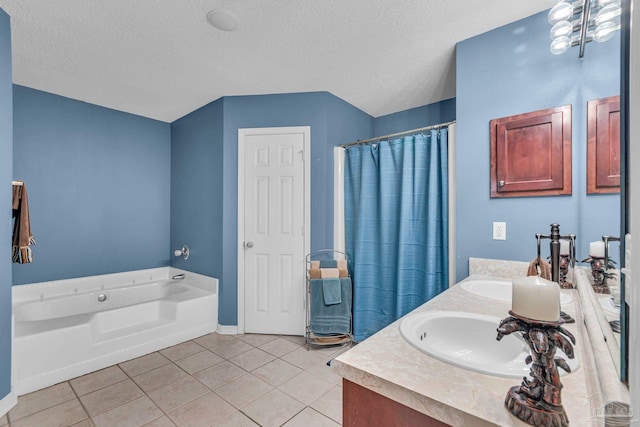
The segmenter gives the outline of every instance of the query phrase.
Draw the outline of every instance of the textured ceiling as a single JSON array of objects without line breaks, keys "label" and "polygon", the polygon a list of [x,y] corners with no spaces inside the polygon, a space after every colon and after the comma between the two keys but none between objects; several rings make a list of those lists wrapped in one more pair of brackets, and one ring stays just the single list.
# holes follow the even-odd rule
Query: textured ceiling
[{"label": "textured ceiling", "polygon": [[[317,91],[329,91],[375,117],[455,97],[455,43],[551,7],[553,0],[233,0],[0,0],[0,6],[11,16],[14,83],[115,109],[170,122],[222,96]],[[237,16],[239,26],[236,32],[224,32],[211,27],[206,20],[207,11],[221,8]]]}]

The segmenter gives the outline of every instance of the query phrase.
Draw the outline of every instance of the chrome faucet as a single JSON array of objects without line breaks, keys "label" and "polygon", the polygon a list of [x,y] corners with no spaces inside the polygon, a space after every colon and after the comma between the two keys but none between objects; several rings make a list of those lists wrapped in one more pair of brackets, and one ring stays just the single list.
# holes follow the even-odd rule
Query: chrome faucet
[{"label": "chrome faucet", "polygon": [[610,268],[613,268],[608,264],[610,264],[609,251],[609,242],[612,241],[620,241],[620,237],[608,236],[609,235],[604,235],[603,234],[602,239],[604,243],[604,267],[605,271]]},{"label": "chrome faucet", "polygon": [[540,255],[540,239],[550,239],[550,253],[551,275],[551,280],[561,285],[560,280],[561,253],[561,240],[569,240],[569,247],[570,265],[575,266],[575,244],[576,236],[573,234],[564,236],[560,234],[559,224],[553,222],[549,235],[535,234],[538,242],[538,258]]}]

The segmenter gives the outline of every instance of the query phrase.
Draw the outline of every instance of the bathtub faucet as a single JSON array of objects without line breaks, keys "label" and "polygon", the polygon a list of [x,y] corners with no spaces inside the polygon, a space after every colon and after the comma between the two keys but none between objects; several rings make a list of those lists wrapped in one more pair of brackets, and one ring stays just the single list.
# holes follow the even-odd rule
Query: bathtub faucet
[{"label": "bathtub faucet", "polygon": [[187,245],[183,245],[182,248],[174,251],[174,255],[177,257],[181,257],[185,260],[187,260],[189,257],[189,248]]}]

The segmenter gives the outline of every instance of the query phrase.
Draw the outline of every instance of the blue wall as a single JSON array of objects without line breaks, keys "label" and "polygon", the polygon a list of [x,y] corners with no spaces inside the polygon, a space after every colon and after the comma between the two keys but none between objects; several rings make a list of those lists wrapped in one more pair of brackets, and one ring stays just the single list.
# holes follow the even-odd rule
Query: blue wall
[{"label": "blue wall", "polygon": [[173,257],[170,265],[220,278],[220,295],[219,322],[223,325],[237,325],[237,232],[238,228],[237,197],[237,136],[239,128],[311,126],[311,250],[333,247],[333,146],[385,133],[401,131],[455,119],[455,99],[448,100],[375,119],[328,92],[310,93],[224,97],[172,123],[171,248],[176,249],[185,243],[193,251],[188,261]]},{"label": "blue wall", "polygon": [[180,257],[171,256],[171,266],[218,278],[222,277],[223,243],[222,239],[223,187],[223,103],[220,99],[195,111],[171,124],[171,249],[175,250],[187,244],[190,250],[190,257],[186,261]]},{"label": "blue wall", "polygon": [[446,100],[383,116],[376,118],[374,124],[374,136],[380,136],[385,135],[448,122],[456,120],[456,98]]},{"label": "blue wall", "polygon": [[[38,244],[34,248],[34,264],[14,266],[14,284],[18,284],[171,265],[220,279],[220,324],[227,325],[237,324],[237,132],[239,128],[290,126],[311,126],[311,244],[312,250],[333,247],[333,146],[373,136],[377,122],[381,131],[393,132],[451,120],[455,99],[375,119],[344,101],[326,92],[276,95],[228,97],[217,100],[169,125],[24,87],[14,86],[15,136],[14,160],[16,175],[28,183],[33,227]],[[188,261],[169,255],[184,244],[190,245],[191,255]]]},{"label": "blue wall", "polygon": [[13,284],[20,284],[157,267],[169,265],[170,189],[170,125],[165,123],[19,86],[14,86],[14,178],[24,180],[28,187],[32,228],[37,244],[33,247],[34,263],[13,266]]},{"label": "blue wall", "polygon": [[[457,45],[457,150],[457,261],[457,281],[467,276],[469,256],[529,261],[536,256],[535,233],[548,233],[551,222],[560,223],[562,234],[577,233],[579,259],[586,258],[589,241],[599,240],[602,234],[619,235],[619,195],[586,195],[586,103],[590,100],[619,94],[619,36],[605,43],[588,43],[583,61],[579,59],[576,47],[557,57],[549,52],[549,28],[546,11],[462,42]],[[490,162],[489,123],[491,119],[572,103],[573,191],[572,196],[490,199]],[[492,241],[492,221],[507,221],[507,241]]]},{"label": "blue wall", "polygon": [[13,146],[12,132],[13,124],[11,42],[10,17],[0,8],[0,180],[2,191],[0,191],[0,206],[6,206],[2,210],[4,219],[0,223],[0,240],[4,242],[4,249],[0,258],[0,311],[0,400],[10,393],[11,389],[11,331],[12,273],[10,245],[12,233],[12,221],[10,210],[12,195],[11,191]]},{"label": "blue wall", "polygon": [[[239,128],[275,127],[286,126],[311,126],[311,250],[333,247],[333,156],[332,147],[343,142],[372,135],[372,125],[370,116],[330,94],[325,92],[311,93],[229,97],[224,97],[224,152],[223,237],[224,247],[222,280],[220,299],[219,322],[224,325],[235,325],[237,321],[237,133]],[[335,114],[340,115],[340,119],[336,119]]]}]

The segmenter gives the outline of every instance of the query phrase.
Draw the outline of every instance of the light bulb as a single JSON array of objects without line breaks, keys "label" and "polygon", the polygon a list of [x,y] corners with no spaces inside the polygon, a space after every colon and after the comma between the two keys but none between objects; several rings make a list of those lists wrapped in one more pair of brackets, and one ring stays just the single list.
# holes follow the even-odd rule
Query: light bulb
[{"label": "light bulb", "polygon": [[609,4],[616,3],[614,4],[620,5],[620,0],[598,0],[597,4],[599,7],[603,7]]},{"label": "light bulb", "polygon": [[600,42],[604,42],[610,40],[614,35],[616,30],[620,29],[620,25],[609,21],[597,26],[593,33],[593,40]]},{"label": "light bulb", "polygon": [[604,23],[609,21],[615,23],[619,23],[621,13],[621,9],[620,5],[612,3],[607,5],[600,10],[596,16],[595,20],[595,24],[598,26]]},{"label": "light bulb", "polygon": [[548,19],[549,23],[553,25],[561,21],[568,20],[573,14],[573,8],[571,4],[565,1],[561,1],[554,6],[549,12]]},{"label": "light bulb", "polygon": [[567,20],[558,22],[551,28],[550,33],[550,37],[552,40],[562,36],[569,36],[573,30],[573,25]]},{"label": "light bulb", "polygon": [[550,49],[551,53],[557,55],[561,54],[568,50],[571,45],[571,39],[566,36],[562,36],[555,39],[551,41]]}]

